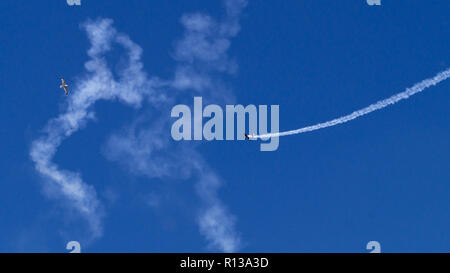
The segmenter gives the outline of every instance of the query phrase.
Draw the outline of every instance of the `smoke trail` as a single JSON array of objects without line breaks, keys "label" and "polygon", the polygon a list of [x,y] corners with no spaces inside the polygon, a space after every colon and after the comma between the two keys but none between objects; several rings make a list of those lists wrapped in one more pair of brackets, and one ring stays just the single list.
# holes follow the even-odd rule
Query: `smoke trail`
[{"label": "smoke trail", "polygon": [[[174,58],[177,62],[175,77],[169,80],[163,80],[155,77],[149,78],[144,70],[141,58],[143,50],[126,35],[117,31],[113,26],[113,21],[109,19],[90,20],[82,26],[87,34],[91,45],[88,51],[89,60],[85,63],[86,75],[75,85],[69,97],[66,110],[57,117],[50,120],[39,138],[33,141],[31,145],[30,156],[35,165],[36,171],[42,176],[46,188],[50,189],[53,197],[61,198],[87,221],[90,229],[89,241],[101,237],[103,230],[104,209],[93,185],[87,184],[82,178],[80,173],[62,169],[54,161],[54,157],[63,141],[82,128],[95,117],[94,106],[100,100],[113,101],[117,100],[136,109],[142,108],[151,110],[153,119],[150,128],[136,129],[134,125],[148,119],[139,117],[125,133],[113,135],[108,142],[106,156],[113,161],[122,161],[133,173],[147,176],[148,178],[197,179],[195,187],[202,203],[196,220],[201,233],[207,240],[210,246],[225,252],[236,252],[241,245],[240,235],[235,229],[235,218],[218,196],[218,191],[223,181],[208,165],[201,155],[193,147],[181,148],[173,144],[168,137],[170,118],[167,108],[190,91],[205,92],[203,96],[209,98],[221,97],[225,100],[231,93],[222,92],[219,72],[232,72],[236,65],[227,53],[231,40],[239,31],[239,16],[246,5],[247,0],[225,0],[226,16],[224,21],[216,21],[212,17],[199,13],[183,15],[181,22],[186,30],[184,36],[176,45]],[[126,56],[124,65],[114,73],[105,56],[119,45],[125,52]],[[172,92],[175,90],[190,90],[187,92]]]},{"label": "smoke trail", "polygon": [[347,122],[375,111],[396,103],[402,100],[407,99],[412,96],[423,91],[429,87],[437,84],[449,78],[450,76],[450,68],[439,73],[433,78],[426,79],[418,83],[402,92],[392,96],[388,98],[377,102],[359,110],[353,112],[353,113],[328,121],[314,125],[305,127],[298,129],[289,131],[250,136],[252,139],[276,137],[303,133],[317,130],[325,128],[330,127]]},{"label": "smoke trail", "polygon": [[[112,20],[105,19],[94,21],[89,21],[83,25],[91,44],[88,54],[91,59],[85,63],[87,74],[84,81],[75,86],[72,90],[72,94],[68,98],[67,110],[56,118],[50,120],[45,128],[41,137],[32,142],[30,155],[36,169],[46,181],[45,185],[69,201],[71,207],[78,211],[88,222],[91,236],[88,240],[100,237],[102,233],[102,225],[103,209],[93,186],[84,182],[79,173],[61,169],[53,160],[58,148],[64,140],[83,127],[88,121],[94,117],[94,113],[91,108],[99,100],[119,100],[129,105],[139,107],[145,96],[151,101],[154,97],[154,90],[155,80],[147,79],[145,73],[141,70],[142,65],[140,61],[141,48],[135,44],[125,35],[117,32],[112,26]],[[126,50],[128,57],[127,64],[120,72],[119,80],[114,79],[112,72],[104,59],[104,55],[112,48],[113,44],[118,44]]]}]

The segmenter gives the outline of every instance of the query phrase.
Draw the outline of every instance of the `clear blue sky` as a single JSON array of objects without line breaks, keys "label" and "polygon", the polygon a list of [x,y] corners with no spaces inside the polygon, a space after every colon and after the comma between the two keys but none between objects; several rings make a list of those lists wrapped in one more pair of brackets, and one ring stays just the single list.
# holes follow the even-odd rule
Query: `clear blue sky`
[{"label": "clear blue sky", "polygon": [[[82,6],[68,6],[64,0],[19,1],[5,0],[0,2],[0,152],[0,252],[64,252],[67,241],[78,240],[84,252],[183,252],[226,251],[226,245],[232,244],[231,251],[254,252],[366,252],[367,241],[379,241],[383,252],[450,252],[450,81],[444,82],[400,103],[345,124],[305,134],[282,137],[277,152],[259,152],[259,143],[245,141],[173,142],[169,129],[157,122],[170,120],[170,107],[179,102],[191,103],[198,90],[168,86],[181,67],[188,67],[214,82],[201,91],[208,103],[226,103],[280,105],[280,130],[290,130],[335,118],[402,91],[420,81],[450,67],[450,1],[382,1],[382,6],[368,6],[365,0],[351,1],[250,1],[239,14],[227,13],[222,1],[195,0],[145,1],[136,0],[124,1],[82,0]],[[90,58],[87,53],[91,45],[82,24],[99,18],[112,19],[111,27],[127,36],[143,50],[141,59],[147,82],[162,81],[154,93],[174,99],[158,109],[144,98],[139,109],[115,100],[99,100],[88,107],[96,116],[60,143],[51,162],[63,172],[77,173],[93,191],[98,210],[87,216],[47,177],[38,172],[30,155],[34,140],[47,136],[44,130],[48,121],[68,110],[68,101],[76,97],[87,74],[85,64]],[[222,27],[229,20],[239,22],[240,31],[226,36],[229,47],[214,62],[191,54],[184,60],[177,50],[187,33],[182,23],[187,14],[203,14]],[[114,45],[104,58],[116,78],[126,63],[126,56],[120,46]],[[59,86],[61,77],[65,77],[73,93],[66,98]],[[222,214],[207,218],[204,212],[217,207]],[[201,227],[208,219],[216,222],[215,228]],[[189,161],[201,164],[200,171],[190,166]],[[95,218],[99,227],[94,228],[88,222]],[[132,149],[124,143],[140,143]],[[235,68],[220,68],[225,62]],[[213,186],[216,179],[221,181],[221,187]],[[231,0],[230,5],[239,5],[239,1]]]}]

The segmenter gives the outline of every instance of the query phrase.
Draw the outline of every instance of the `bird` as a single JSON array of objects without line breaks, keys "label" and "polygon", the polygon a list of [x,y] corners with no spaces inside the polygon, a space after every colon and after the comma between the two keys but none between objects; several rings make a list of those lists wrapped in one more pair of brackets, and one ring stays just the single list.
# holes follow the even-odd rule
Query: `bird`
[{"label": "bird", "polygon": [[68,86],[65,81],[64,78],[61,78],[62,84],[61,83],[60,88],[64,89],[65,93],[65,95],[68,95],[69,91],[68,90]]}]

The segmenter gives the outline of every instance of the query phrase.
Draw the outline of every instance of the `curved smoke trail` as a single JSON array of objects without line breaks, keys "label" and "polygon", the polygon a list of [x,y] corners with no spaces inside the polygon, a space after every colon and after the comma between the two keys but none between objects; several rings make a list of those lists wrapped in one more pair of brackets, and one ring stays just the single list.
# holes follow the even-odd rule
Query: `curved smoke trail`
[{"label": "curved smoke trail", "polygon": [[449,78],[450,76],[450,68],[441,72],[432,78],[426,79],[418,83],[402,92],[392,96],[388,98],[377,102],[366,107],[344,116],[328,121],[314,125],[305,127],[299,129],[282,132],[257,135],[252,136],[253,139],[262,138],[266,138],[283,136],[303,133],[317,130],[325,128],[330,127],[347,122],[375,111],[386,107],[390,105],[398,102],[423,91],[429,87],[437,84]]}]

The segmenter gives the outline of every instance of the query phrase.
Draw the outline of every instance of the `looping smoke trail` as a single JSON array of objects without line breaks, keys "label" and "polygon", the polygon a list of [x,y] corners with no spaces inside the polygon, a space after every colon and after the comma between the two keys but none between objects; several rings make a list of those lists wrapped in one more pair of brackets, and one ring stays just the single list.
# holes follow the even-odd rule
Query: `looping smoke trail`
[{"label": "looping smoke trail", "polygon": [[450,76],[450,68],[441,72],[432,78],[426,79],[418,83],[402,92],[392,96],[388,98],[377,102],[366,107],[344,116],[328,121],[314,125],[305,127],[299,129],[282,132],[257,135],[252,136],[253,139],[275,137],[298,134],[317,130],[325,128],[330,127],[347,122],[375,111],[381,109],[405,99],[408,99],[409,97],[421,92],[428,88],[441,82],[449,78]]},{"label": "looping smoke trail", "polygon": [[[237,35],[240,29],[239,20],[240,15],[247,4],[247,0],[225,0],[226,15],[222,22],[202,13],[186,14],[180,18],[185,30],[184,37],[177,42],[173,56],[177,64],[174,78],[167,80],[147,76],[141,58],[143,50],[126,35],[117,31],[113,26],[113,20],[100,18],[94,21],[90,20],[82,25],[88,36],[91,45],[88,51],[89,60],[85,64],[86,74],[73,88],[65,111],[49,121],[39,138],[35,139],[31,144],[30,155],[36,170],[42,177],[46,187],[53,197],[62,199],[86,220],[89,226],[89,241],[101,237],[103,230],[104,209],[94,187],[83,180],[80,173],[63,169],[54,162],[54,157],[63,141],[82,128],[95,117],[94,106],[99,100],[112,101],[117,100],[136,109],[148,108],[154,118],[149,128],[144,127],[136,129],[134,125],[148,119],[140,116],[124,134],[114,134],[107,143],[106,154],[109,160],[120,162],[136,175],[144,175],[148,178],[171,179],[196,179],[196,192],[202,202],[196,221],[203,236],[207,239],[209,247],[216,248],[224,252],[236,252],[241,245],[240,235],[235,229],[235,218],[219,198],[218,193],[222,180],[208,165],[199,153],[192,147],[181,149],[169,141],[166,125],[170,123],[170,116],[165,114],[159,116],[161,111],[192,92],[201,92],[204,97],[227,99],[233,95],[222,87],[219,73],[233,73],[237,66],[228,55],[231,39]],[[107,62],[107,55],[117,46],[121,47],[126,54],[125,63],[113,74],[112,64]]]}]

